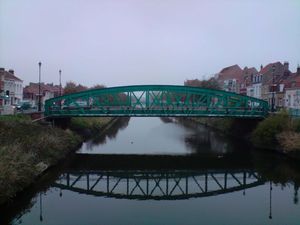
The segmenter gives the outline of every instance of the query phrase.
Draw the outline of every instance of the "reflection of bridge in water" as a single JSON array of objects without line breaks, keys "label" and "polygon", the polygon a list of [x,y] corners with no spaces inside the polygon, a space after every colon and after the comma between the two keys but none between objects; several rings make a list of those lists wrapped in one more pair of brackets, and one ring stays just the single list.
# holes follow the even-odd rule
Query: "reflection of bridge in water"
[{"label": "reflection of bridge in water", "polygon": [[264,184],[264,180],[253,170],[245,169],[237,169],[235,170],[181,170],[177,171],[157,170],[149,170],[143,171],[139,170],[119,171],[121,170],[82,171],[69,171],[62,174],[59,179],[54,185],[56,187],[84,194],[96,196],[103,196],[124,199],[130,199],[145,200],[149,199],[158,200],[175,200],[211,196],[238,191],[246,189]]}]

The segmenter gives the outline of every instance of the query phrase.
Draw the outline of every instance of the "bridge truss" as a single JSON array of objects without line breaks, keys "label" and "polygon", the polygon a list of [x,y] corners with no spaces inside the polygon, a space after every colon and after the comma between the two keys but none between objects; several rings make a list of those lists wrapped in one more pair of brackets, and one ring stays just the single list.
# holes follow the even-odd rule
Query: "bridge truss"
[{"label": "bridge truss", "polygon": [[174,200],[217,195],[242,190],[264,184],[263,179],[255,172],[251,170],[237,170],[233,171],[206,171],[202,172],[196,171],[115,171],[67,172],[61,175],[60,179],[54,184],[55,187],[80,193],[97,196],[103,196],[117,198],[145,200],[149,199],[156,200]]},{"label": "bridge truss", "polygon": [[147,117],[152,116],[160,117],[167,116],[197,116],[220,117],[234,117],[261,118],[266,116],[269,110],[268,103],[262,100],[234,93],[217,90],[193,87],[185,86],[163,85],[138,85],[134,86],[128,86],[107,88],[90,90],[62,96],[50,99],[45,102],[45,116],[50,117],[99,116],[143,116]]}]

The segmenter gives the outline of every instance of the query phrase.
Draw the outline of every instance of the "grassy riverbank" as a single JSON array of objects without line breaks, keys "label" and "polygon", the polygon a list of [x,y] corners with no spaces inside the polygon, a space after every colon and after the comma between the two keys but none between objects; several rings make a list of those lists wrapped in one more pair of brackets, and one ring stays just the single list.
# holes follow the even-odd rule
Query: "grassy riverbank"
[{"label": "grassy riverbank", "polygon": [[261,121],[249,120],[238,119],[230,118],[190,118],[194,121],[217,130],[221,132],[226,135],[229,135],[248,140],[257,148],[272,150],[298,157],[297,155],[300,155],[300,119],[291,118],[287,112],[283,111],[271,116]]},{"label": "grassy riverbank", "polygon": [[286,111],[281,112],[274,115],[270,116],[258,124],[258,125],[252,134],[252,142],[256,147],[260,148],[276,150],[280,152],[291,154],[296,152],[300,152],[300,119],[291,118]]},{"label": "grassy riverbank", "polygon": [[114,119],[113,117],[91,117],[87,118],[79,117],[75,117],[71,119],[70,124],[70,128],[73,132],[74,131],[84,138],[87,139],[94,137],[95,137],[99,134],[105,129],[107,125],[111,123]]},{"label": "grassy riverbank", "polygon": [[38,176],[49,167],[56,164],[65,157],[70,152],[78,147],[83,142],[83,136],[77,135],[88,131],[93,134],[102,129],[113,119],[111,118],[93,118],[89,119],[83,118],[76,118],[71,120],[71,129],[64,130],[46,125],[35,124],[31,122],[30,118],[23,116],[2,116],[0,119],[0,180],[0,205],[11,199],[19,192],[33,183]]},{"label": "grassy riverbank", "polygon": [[24,116],[2,116],[0,119],[0,181],[0,205],[17,195],[15,194],[31,184],[37,176],[50,166],[55,164],[69,152],[77,147],[81,142],[81,138],[68,129],[66,131],[59,129],[32,123],[30,119]]},{"label": "grassy riverbank", "polygon": [[225,135],[232,136],[237,136],[240,138],[248,139],[250,137],[251,133],[256,126],[257,122],[258,121],[250,120],[246,120],[234,118],[220,118],[200,117],[191,117],[189,119],[195,122],[211,128]]}]

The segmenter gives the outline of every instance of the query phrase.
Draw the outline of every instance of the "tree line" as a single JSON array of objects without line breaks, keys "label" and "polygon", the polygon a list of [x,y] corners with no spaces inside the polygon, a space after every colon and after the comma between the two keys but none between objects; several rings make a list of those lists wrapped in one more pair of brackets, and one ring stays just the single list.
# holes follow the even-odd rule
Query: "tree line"
[{"label": "tree line", "polygon": [[[184,81],[184,85],[186,86],[199,87],[212,89],[216,89],[220,90],[221,88],[218,82],[215,78],[211,78],[206,80],[192,79],[188,79]],[[72,81],[68,81],[65,86],[64,89],[64,94],[69,94],[83,91],[87,90],[96,89],[106,88],[106,86],[102,84],[97,84],[89,88],[89,87],[80,84],[76,84],[76,83]]]},{"label": "tree line", "polygon": [[106,86],[102,84],[97,84],[89,88],[89,87],[79,84],[76,84],[76,83],[72,81],[68,81],[65,86],[64,89],[64,94],[69,94],[83,91],[87,90],[96,89],[106,88]]}]

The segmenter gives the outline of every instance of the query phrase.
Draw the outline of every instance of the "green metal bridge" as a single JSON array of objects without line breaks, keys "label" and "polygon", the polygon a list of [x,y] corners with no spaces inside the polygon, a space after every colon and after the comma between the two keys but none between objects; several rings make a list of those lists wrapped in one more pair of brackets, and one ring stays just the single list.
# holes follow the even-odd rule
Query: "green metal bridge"
[{"label": "green metal bridge", "polygon": [[50,118],[65,117],[94,117],[115,116],[170,117],[174,117],[178,116],[183,117],[230,117],[253,118],[264,118],[268,113],[269,107],[267,102],[259,99],[224,91],[186,86],[164,85],[136,85],[134,86],[123,86],[99,89],[94,89],[53,98],[45,101],[45,116]]}]

